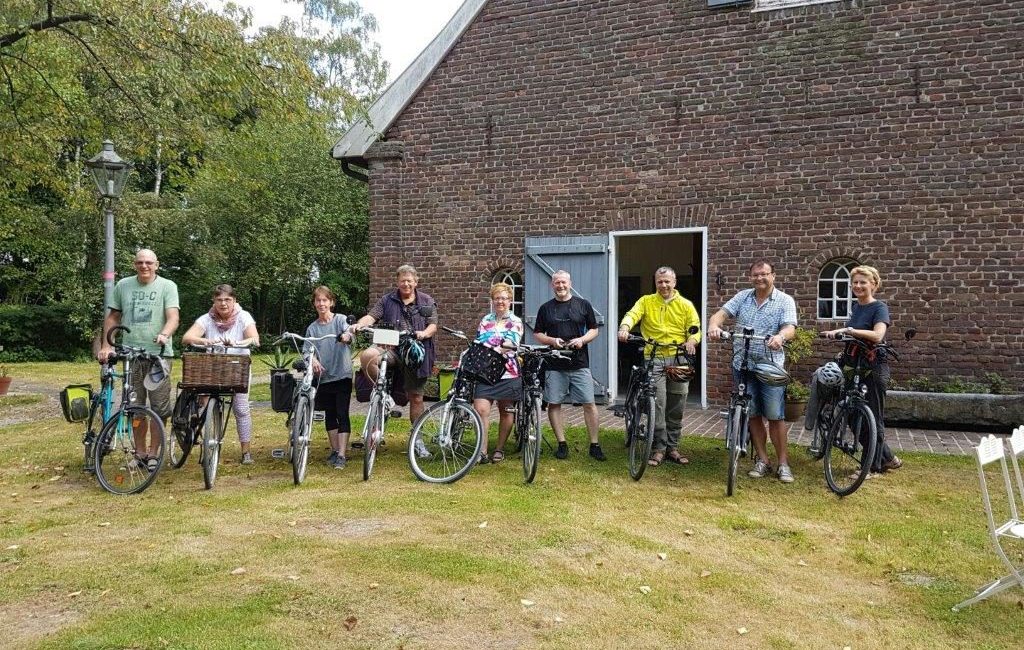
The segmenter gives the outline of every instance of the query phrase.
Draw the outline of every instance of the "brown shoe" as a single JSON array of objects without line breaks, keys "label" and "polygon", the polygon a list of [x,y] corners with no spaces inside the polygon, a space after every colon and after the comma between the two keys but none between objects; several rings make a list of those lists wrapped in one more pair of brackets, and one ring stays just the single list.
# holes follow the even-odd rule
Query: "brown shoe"
[{"label": "brown shoe", "polygon": [[895,456],[889,461],[883,463],[882,468],[885,471],[895,470],[901,468],[903,464],[902,460]]},{"label": "brown shoe", "polygon": [[648,465],[654,467],[660,465],[663,461],[665,457],[665,451],[655,451],[651,456],[648,461]]}]

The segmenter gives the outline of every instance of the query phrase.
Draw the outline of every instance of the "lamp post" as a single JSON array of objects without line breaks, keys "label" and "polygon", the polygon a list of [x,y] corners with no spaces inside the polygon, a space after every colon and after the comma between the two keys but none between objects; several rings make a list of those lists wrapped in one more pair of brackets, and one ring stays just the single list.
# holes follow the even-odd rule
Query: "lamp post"
[{"label": "lamp post", "polygon": [[104,202],[105,232],[105,261],[103,277],[104,281],[104,302],[105,312],[109,311],[113,292],[115,274],[114,253],[114,226],[113,203],[121,197],[132,164],[120,158],[114,150],[113,142],[105,139],[101,152],[86,162],[98,191]]}]

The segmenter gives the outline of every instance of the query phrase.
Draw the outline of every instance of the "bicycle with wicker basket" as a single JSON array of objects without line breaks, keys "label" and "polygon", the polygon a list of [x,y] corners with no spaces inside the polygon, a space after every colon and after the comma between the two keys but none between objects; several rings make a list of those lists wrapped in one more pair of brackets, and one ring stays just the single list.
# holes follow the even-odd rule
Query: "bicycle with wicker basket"
[{"label": "bicycle with wicker basket", "polygon": [[200,445],[200,458],[205,488],[212,489],[215,483],[223,438],[228,424],[235,394],[249,392],[251,357],[247,355],[229,354],[226,349],[245,349],[249,347],[219,344],[203,345],[193,344],[188,347],[195,351],[182,353],[182,380],[178,385],[178,393],[172,418],[172,433],[168,445],[168,457],[173,467],[179,468],[184,465],[194,446]]}]

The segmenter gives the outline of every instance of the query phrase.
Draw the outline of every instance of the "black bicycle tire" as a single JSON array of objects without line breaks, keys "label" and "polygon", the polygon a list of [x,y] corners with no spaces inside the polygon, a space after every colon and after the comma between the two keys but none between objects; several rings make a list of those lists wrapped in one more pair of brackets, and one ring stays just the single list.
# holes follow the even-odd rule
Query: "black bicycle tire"
[{"label": "black bicycle tire", "polygon": [[635,481],[640,481],[648,465],[653,444],[655,421],[655,401],[653,396],[648,396],[637,403],[637,409],[628,452],[629,458],[628,464],[630,476]]},{"label": "black bicycle tire", "polygon": [[[857,403],[854,407],[845,406],[841,407],[826,442],[826,451],[824,457],[824,471],[826,482],[830,490],[838,496],[843,497],[853,494],[863,483],[869,474],[874,453],[877,436],[877,430],[874,416],[866,403]],[[852,424],[848,425],[853,429],[852,438],[856,441],[856,445],[862,445],[859,470],[855,479],[847,486],[841,487],[836,479],[837,478],[832,466],[832,449],[837,439],[838,429],[845,426],[848,421],[867,427],[868,431],[866,436]],[[855,417],[854,410],[856,410],[860,417]],[[862,439],[866,439],[867,443],[861,443]]]},{"label": "black bicycle tire", "polygon": [[632,375],[631,375],[627,389],[624,405],[624,448],[628,449],[630,446],[634,418],[632,405],[636,400],[636,390]]},{"label": "black bicycle tire", "polygon": [[[464,477],[476,464],[483,446],[484,426],[478,413],[467,403],[460,400],[451,404],[451,408],[463,412],[472,424],[475,430],[476,443],[474,449],[463,466],[450,474],[439,477],[429,475],[424,472],[420,466],[416,454],[416,441],[421,437],[423,424],[428,422],[435,412],[448,406],[449,402],[444,401],[435,403],[421,414],[413,425],[409,440],[408,455],[411,470],[418,479],[428,483],[443,484],[452,483]],[[449,415],[447,421],[448,427],[457,420],[454,416]]]},{"label": "black bicycle tire", "polygon": [[311,406],[308,394],[300,394],[295,403],[290,441],[292,450],[291,462],[293,473],[293,485],[301,485],[305,477],[308,464],[310,431],[311,425]]},{"label": "black bicycle tire", "polygon": [[[93,446],[93,460],[96,477],[101,487],[113,494],[127,495],[140,493],[149,487],[155,480],[164,462],[164,446],[167,442],[161,418],[150,408],[139,405],[125,407],[116,411],[112,417],[105,422]],[[133,413],[141,413],[159,433],[160,443],[156,469],[149,472],[145,480],[131,489],[126,491],[115,489],[114,485],[109,481],[102,470],[103,450],[108,444],[109,437],[113,435],[118,422],[122,416],[127,416],[130,422],[134,420]]]},{"label": "black bicycle tire", "polygon": [[219,463],[221,434],[223,417],[222,404],[218,399],[210,397],[204,416],[202,426],[202,446],[201,463],[205,489],[209,490],[214,487]]},{"label": "black bicycle tire", "polygon": [[733,496],[738,472],[739,460],[743,450],[743,406],[736,404],[730,408],[726,435],[728,459],[726,496]]},{"label": "black bicycle tire", "polygon": [[[523,420],[525,425],[522,437],[523,443],[523,450],[522,454],[524,478],[526,484],[530,484],[534,481],[538,469],[542,434],[540,423],[540,402],[538,398],[529,400],[524,412]],[[533,440],[529,439],[532,434]]]},{"label": "black bicycle tire", "polygon": [[368,482],[372,474],[380,439],[374,440],[372,435],[374,430],[379,430],[383,436],[385,423],[384,416],[384,402],[379,393],[375,391],[371,397],[363,431],[363,480]]}]

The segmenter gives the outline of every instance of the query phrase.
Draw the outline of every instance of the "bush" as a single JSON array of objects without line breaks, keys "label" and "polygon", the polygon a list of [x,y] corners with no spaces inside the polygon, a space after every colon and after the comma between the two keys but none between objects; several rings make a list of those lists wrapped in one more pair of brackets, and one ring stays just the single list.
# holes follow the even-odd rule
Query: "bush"
[{"label": "bush", "polygon": [[0,339],[3,343],[3,349],[0,353],[0,362],[43,361],[58,361],[71,360],[90,352],[89,334],[81,328],[73,317],[74,306],[59,304],[55,305],[0,305]]}]

